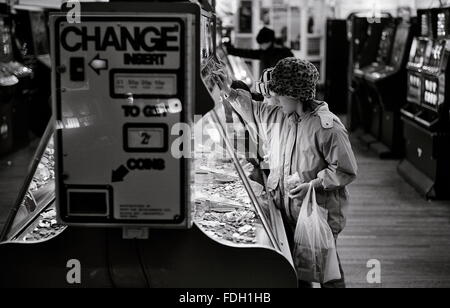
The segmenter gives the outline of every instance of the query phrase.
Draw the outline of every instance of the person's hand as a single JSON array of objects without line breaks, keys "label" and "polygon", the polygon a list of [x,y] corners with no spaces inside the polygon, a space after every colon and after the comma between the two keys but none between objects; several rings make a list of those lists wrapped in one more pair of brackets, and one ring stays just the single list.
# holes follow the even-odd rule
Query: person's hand
[{"label": "person's hand", "polygon": [[320,189],[323,188],[321,179],[317,179],[309,183],[300,184],[289,192],[289,198],[296,200],[298,200],[303,201],[307,194],[310,187],[311,186],[316,189]]},{"label": "person's hand", "polygon": [[310,183],[304,183],[306,184],[301,184],[296,187],[289,192],[289,198],[302,201],[306,196],[310,187]]},{"label": "person's hand", "polygon": [[222,41],[223,46],[228,50],[228,49],[233,47],[231,40],[228,38],[224,38]]},{"label": "person's hand", "polygon": [[253,172],[254,172],[255,168],[252,163],[248,163],[244,165],[243,168],[244,171],[248,178],[249,177],[250,177]]},{"label": "person's hand", "polygon": [[215,78],[217,82],[218,82],[221,89],[225,95],[229,95],[230,94],[232,89],[231,88],[232,81],[230,77],[228,75],[223,68],[217,70],[212,72],[212,78]]}]

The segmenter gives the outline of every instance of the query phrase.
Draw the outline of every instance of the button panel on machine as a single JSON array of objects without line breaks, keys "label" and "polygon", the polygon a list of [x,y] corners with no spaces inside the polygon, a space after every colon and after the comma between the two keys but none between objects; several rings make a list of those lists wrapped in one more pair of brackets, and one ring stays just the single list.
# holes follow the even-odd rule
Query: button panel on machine
[{"label": "button panel on machine", "polygon": [[187,228],[190,223],[189,215],[190,195],[188,183],[189,165],[185,158],[179,159],[172,152],[172,146],[181,138],[179,129],[174,132],[174,128],[187,121],[192,89],[185,84],[189,73],[185,63],[193,63],[188,57],[194,53],[186,52],[186,38],[193,38],[189,14],[172,14],[168,16],[152,14],[145,16],[128,15],[112,16],[84,13],[81,24],[69,24],[64,16],[54,16],[52,20],[55,51],[56,83],[55,104],[58,129],[56,142],[58,215],[63,223],[70,225],[109,226],[131,226]]}]

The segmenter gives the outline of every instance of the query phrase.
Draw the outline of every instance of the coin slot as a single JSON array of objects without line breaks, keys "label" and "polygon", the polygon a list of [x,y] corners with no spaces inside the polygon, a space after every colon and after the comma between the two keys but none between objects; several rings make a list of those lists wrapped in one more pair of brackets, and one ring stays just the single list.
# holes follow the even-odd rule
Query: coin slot
[{"label": "coin slot", "polygon": [[109,215],[109,195],[108,191],[96,190],[67,190],[68,208],[68,214],[71,216],[86,216],[105,217]]}]

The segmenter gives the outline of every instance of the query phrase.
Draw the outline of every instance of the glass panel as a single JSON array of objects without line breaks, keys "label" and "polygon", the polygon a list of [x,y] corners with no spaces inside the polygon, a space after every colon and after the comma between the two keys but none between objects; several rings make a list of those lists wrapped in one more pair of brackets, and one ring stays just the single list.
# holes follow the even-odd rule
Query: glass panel
[{"label": "glass panel", "polygon": [[57,235],[63,231],[65,227],[58,224],[56,220],[56,209],[54,204],[55,196],[55,166],[53,137],[47,138],[43,137],[43,144],[44,148],[43,152],[38,151],[38,155],[40,155],[37,159],[38,163],[31,181],[28,186],[27,191],[23,200],[19,206],[16,214],[9,228],[7,235],[7,240],[11,241],[26,242],[34,242],[46,240]]},{"label": "glass panel", "polygon": [[[264,246],[273,247],[262,222],[236,167],[234,160],[227,149],[227,142],[222,138],[221,127],[216,120],[216,112],[223,108],[218,107],[218,109],[209,114],[201,121],[197,125],[196,131],[202,131],[201,138],[195,138],[195,155],[194,168],[196,172],[193,187],[195,204],[194,221],[206,234],[224,244],[250,246]],[[264,199],[263,187],[255,182],[252,187],[255,194]],[[242,159],[242,155],[237,155]]]},{"label": "glass panel", "polygon": [[213,239],[227,245],[242,247],[263,247],[280,250],[272,228],[269,204],[270,200],[264,189],[264,179],[261,184],[248,179],[253,168],[250,162],[257,159],[257,146],[247,130],[243,120],[232,109],[230,103],[223,98],[219,87],[210,74],[219,66],[212,56],[206,63],[202,71],[203,78],[216,104],[216,108],[197,123],[194,132],[194,168],[195,172],[192,183],[193,199],[195,203],[193,217],[197,226]]}]

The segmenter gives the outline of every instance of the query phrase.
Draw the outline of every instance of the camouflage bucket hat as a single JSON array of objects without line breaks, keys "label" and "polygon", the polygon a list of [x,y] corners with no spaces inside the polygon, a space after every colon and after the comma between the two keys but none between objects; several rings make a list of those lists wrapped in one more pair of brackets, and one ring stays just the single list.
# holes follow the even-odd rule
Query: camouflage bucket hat
[{"label": "camouflage bucket hat", "polygon": [[316,96],[316,87],[320,77],[320,75],[316,67],[308,61],[295,58],[287,58],[280,61],[275,68],[272,74],[272,79],[269,85],[270,90],[280,96],[287,96],[296,98],[302,101],[307,101],[314,100]]}]

